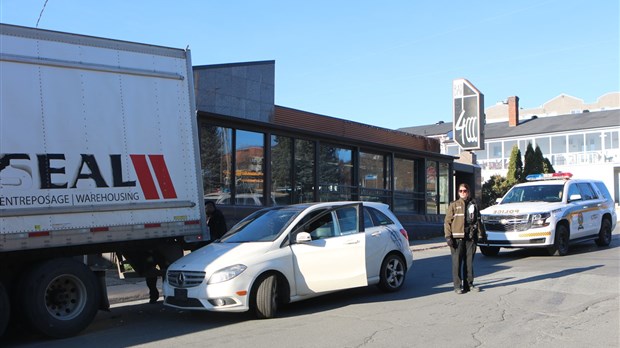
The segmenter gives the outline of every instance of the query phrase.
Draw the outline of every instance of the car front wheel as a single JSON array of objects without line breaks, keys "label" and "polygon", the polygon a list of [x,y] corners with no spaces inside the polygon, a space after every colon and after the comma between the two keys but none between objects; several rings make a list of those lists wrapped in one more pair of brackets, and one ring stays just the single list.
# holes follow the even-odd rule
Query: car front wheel
[{"label": "car front wheel", "polygon": [[262,319],[272,318],[275,317],[277,311],[278,301],[277,276],[272,274],[267,276],[261,280],[256,291],[254,298],[255,303],[254,304],[255,311],[257,318]]},{"label": "car front wheel", "polygon": [[380,274],[380,278],[379,287],[383,290],[389,292],[393,292],[399,290],[403,285],[405,281],[406,271],[406,266],[402,258],[393,254],[389,254],[384,260],[381,267]]}]

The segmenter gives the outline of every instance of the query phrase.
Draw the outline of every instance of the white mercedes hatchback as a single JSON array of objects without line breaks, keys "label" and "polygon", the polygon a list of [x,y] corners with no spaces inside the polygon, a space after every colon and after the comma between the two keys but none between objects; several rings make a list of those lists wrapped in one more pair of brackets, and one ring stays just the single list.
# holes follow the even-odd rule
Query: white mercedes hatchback
[{"label": "white mercedes hatchback", "polygon": [[313,297],[333,291],[376,284],[385,291],[397,291],[403,286],[407,272],[412,264],[412,253],[409,247],[407,232],[385,204],[366,202],[328,202],[275,207],[259,210],[241,221],[220,239],[178,260],[169,267],[163,287],[165,305],[182,309],[236,312],[253,310],[258,318],[273,318],[280,305]]}]

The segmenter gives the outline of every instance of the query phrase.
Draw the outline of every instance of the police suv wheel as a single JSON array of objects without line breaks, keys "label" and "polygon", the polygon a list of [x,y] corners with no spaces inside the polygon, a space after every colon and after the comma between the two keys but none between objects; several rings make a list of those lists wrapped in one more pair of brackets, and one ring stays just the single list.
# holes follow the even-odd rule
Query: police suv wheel
[{"label": "police suv wheel", "polygon": [[564,256],[568,253],[570,236],[567,228],[563,225],[558,225],[555,232],[555,238],[553,247],[549,248],[549,253],[553,256]]},{"label": "police suv wheel", "polygon": [[499,255],[500,247],[486,246],[485,246],[479,246],[481,252],[484,256],[491,257]]},{"label": "police suv wheel", "polygon": [[603,219],[601,225],[601,229],[600,229],[598,238],[595,241],[597,245],[603,247],[603,246],[607,246],[610,244],[612,237],[611,222],[607,219]]}]

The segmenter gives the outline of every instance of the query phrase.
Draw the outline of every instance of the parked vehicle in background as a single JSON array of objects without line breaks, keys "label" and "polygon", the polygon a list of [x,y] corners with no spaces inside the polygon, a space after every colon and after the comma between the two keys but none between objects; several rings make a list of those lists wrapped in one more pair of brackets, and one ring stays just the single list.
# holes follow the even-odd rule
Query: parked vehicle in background
[{"label": "parked vehicle in background", "polygon": [[495,205],[481,211],[487,234],[487,240],[479,243],[481,251],[485,256],[496,256],[501,248],[547,248],[551,255],[567,255],[570,244],[594,240],[598,246],[609,246],[611,239],[611,234],[617,222],[614,201],[603,182],[595,180],[573,179],[570,173],[528,175],[528,182],[516,185]]},{"label": "parked vehicle in background", "polygon": [[412,264],[412,253],[409,247],[407,233],[401,224],[385,204],[366,202],[331,202],[274,207],[259,210],[238,223],[221,239],[179,259],[169,267],[164,285],[165,305],[185,309],[230,312],[255,311],[258,318],[273,318],[279,306],[339,290],[376,284],[385,291],[397,291],[403,286],[407,272]]},{"label": "parked vehicle in background", "polygon": [[[89,325],[99,309],[108,309],[104,272],[98,265],[102,259],[94,256],[116,252],[147,256],[149,251],[160,248],[186,246],[188,242],[207,240],[200,166],[190,51],[107,39],[0,24],[1,77],[0,94],[0,305],[0,336],[6,328],[11,314],[19,313],[25,320],[25,326],[51,337],[73,336]],[[133,261],[144,263],[144,259],[134,256]]]}]

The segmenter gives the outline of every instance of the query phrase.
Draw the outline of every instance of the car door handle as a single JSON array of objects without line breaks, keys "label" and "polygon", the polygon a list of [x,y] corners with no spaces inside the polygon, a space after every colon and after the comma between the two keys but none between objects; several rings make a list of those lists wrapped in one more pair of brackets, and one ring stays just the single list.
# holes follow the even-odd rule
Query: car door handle
[{"label": "car door handle", "polygon": [[379,231],[371,233],[371,236],[375,237],[379,237],[381,235],[381,231]]},{"label": "car door handle", "polygon": [[351,244],[351,245],[355,244],[359,244],[360,242],[360,240],[359,239],[355,239],[353,240],[349,240],[344,243],[347,244]]}]

